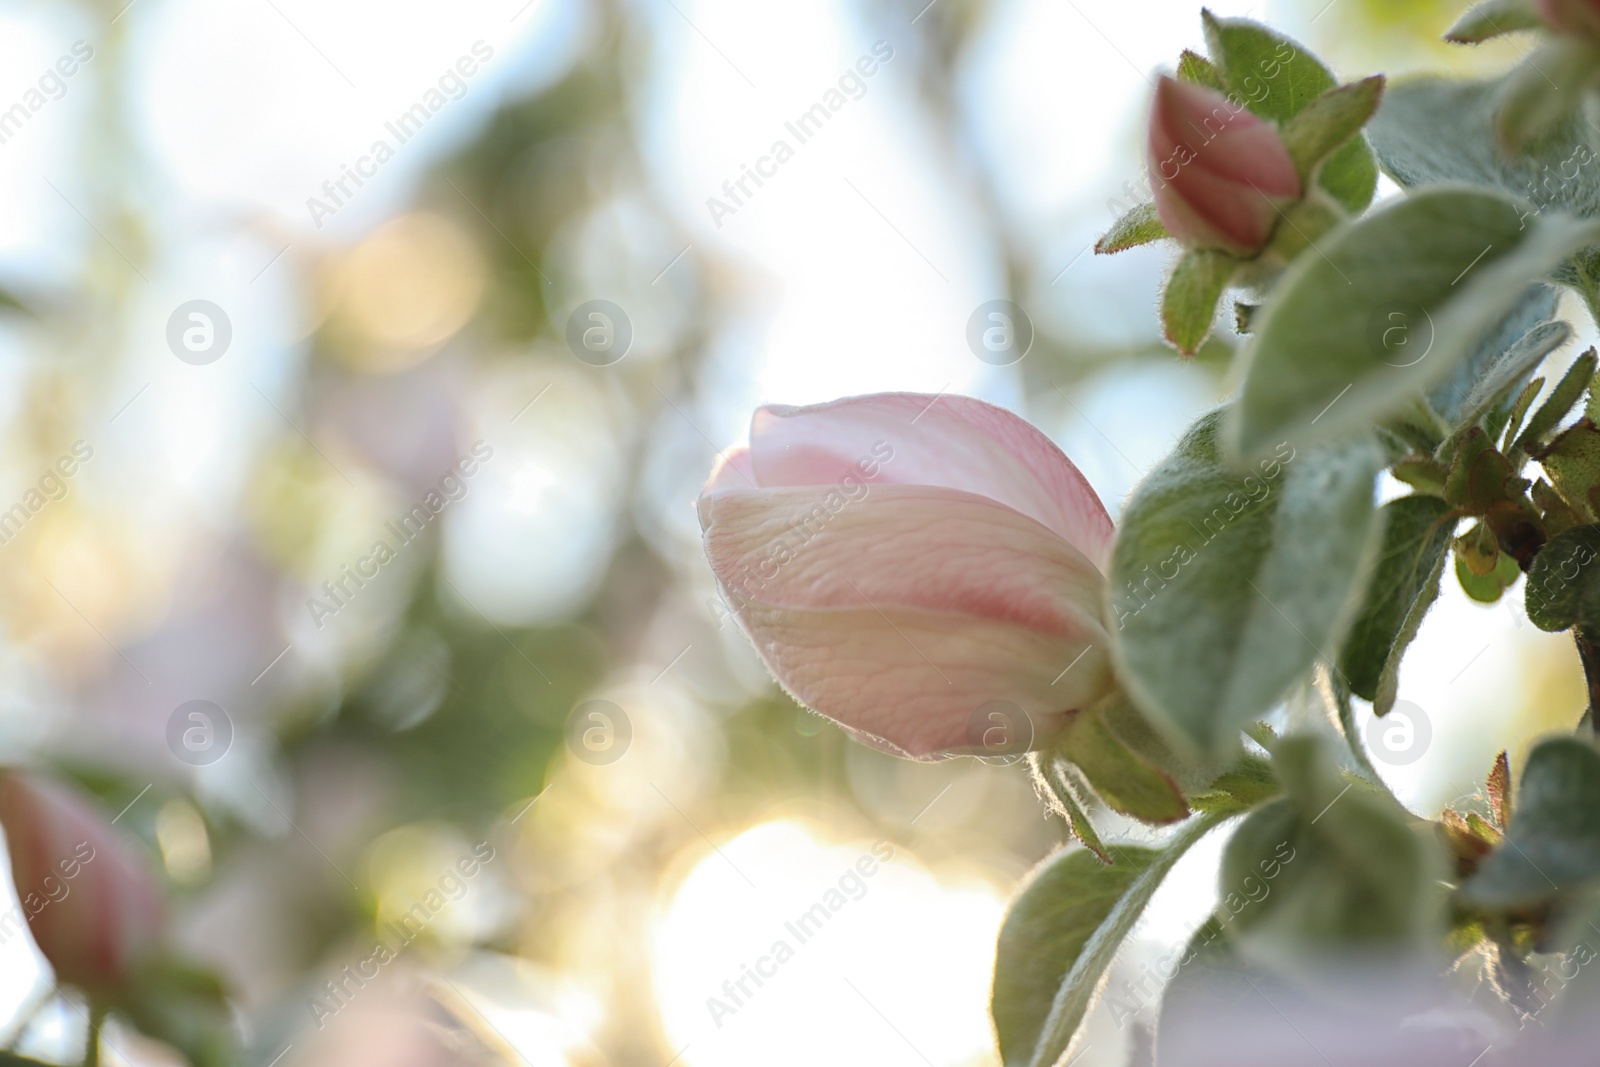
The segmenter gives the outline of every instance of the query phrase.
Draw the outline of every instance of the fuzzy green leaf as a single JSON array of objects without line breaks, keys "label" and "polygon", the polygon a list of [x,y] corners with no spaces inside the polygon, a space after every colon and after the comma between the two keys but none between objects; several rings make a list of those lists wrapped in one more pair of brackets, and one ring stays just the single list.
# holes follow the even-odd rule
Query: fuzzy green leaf
[{"label": "fuzzy green leaf", "polygon": [[1600,428],[1584,417],[1558,435],[1537,454],[1541,465],[1555,487],[1577,516],[1586,523],[1600,520]]},{"label": "fuzzy green leaf", "polygon": [[1387,715],[1394,706],[1398,695],[1399,677],[1405,651],[1415,638],[1427,614],[1441,591],[1443,571],[1447,556],[1441,555],[1436,561],[1431,575],[1424,579],[1416,596],[1403,616],[1395,636],[1394,645],[1380,672],[1372,701],[1374,714],[1380,717]]},{"label": "fuzzy green leaf", "polygon": [[1224,466],[1218,448],[1219,411],[1203,417],[1136,491],[1123,512],[1108,579],[1114,628],[1112,650],[1120,678],[1132,699],[1180,754],[1226,758],[1238,745],[1239,730],[1264,714],[1321,654],[1331,655],[1341,622],[1349,618],[1352,587],[1358,579],[1375,522],[1374,479],[1384,457],[1375,442],[1364,439],[1318,449],[1297,449],[1285,440],[1273,457],[1244,472]]},{"label": "fuzzy green leaf", "polygon": [[1576,116],[1563,122],[1526,155],[1508,156],[1499,151],[1492,140],[1492,121],[1502,81],[1413,77],[1389,85],[1381,106],[1366,130],[1383,169],[1402,187],[1413,188],[1442,183],[1459,182],[1502,191],[1527,200],[1537,210],[1557,210],[1582,217],[1600,216],[1600,155],[1587,146],[1583,125]]},{"label": "fuzzy green leaf", "polygon": [[1390,797],[1361,782],[1342,780],[1317,738],[1285,738],[1273,756],[1286,796],[1256,811],[1239,826],[1223,854],[1222,887],[1244,886],[1275,869],[1270,894],[1240,910],[1235,921],[1233,939],[1244,959],[1286,975],[1300,975],[1321,955],[1357,949],[1424,951],[1444,933],[1445,903],[1440,884],[1447,868],[1443,850],[1429,829],[1415,821]]},{"label": "fuzzy green leaf", "polygon": [[1118,846],[1116,862],[1108,866],[1088,851],[1071,847],[1046,859],[1030,874],[1009,909],[998,938],[991,1007],[1003,1062],[1008,1065],[1029,1064],[1061,981],[1139,873],[1146,869],[1158,853],[1152,849]]},{"label": "fuzzy green leaf", "polygon": [[1549,215],[1527,218],[1524,207],[1506,196],[1462,188],[1421,190],[1346,227],[1291,267],[1261,315],[1249,342],[1250,370],[1231,428],[1237,452],[1246,457],[1264,454],[1282,439],[1326,439],[1409,409],[1422,391],[1447,378],[1470,354],[1482,336],[1514,309],[1528,284],[1548,274],[1574,252],[1600,238],[1600,225]]},{"label": "fuzzy green leaf", "polygon": [[1388,502],[1380,510],[1384,531],[1379,555],[1368,582],[1363,604],[1340,653],[1339,665],[1352,692],[1371,702],[1378,698],[1380,681],[1389,664],[1400,659],[1421,620],[1421,615],[1437,594],[1441,570],[1454,524],[1446,519],[1452,509],[1446,501],[1433,496],[1410,496]]},{"label": "fuzzy green leaf", "polygon": [[[1192,845],[1229,816],[1205,812],[1184,823],[1160,851],[1113,848],[1119,859],[1110,867],[1098,867],[1120,881],[1124,888],[1108,908],[1103,905],[1112,881],[1092,887],[1086,883],[1094,858],[1073,861],[1071,870],[1060,875],[1064,888],[1043,882],[1051,867],[1042,868],[1014,903],[1001,931],[1001,946],[996,965],[995,1013],[1005,1067],[1053,1067],[1069,1049],[1097,992],[1100,979],[1171,868]],[[1008,992],[1025,984],[1031,989],[1045,988],[1054,991],[1046,1013],[1040,1018],[1040,1002],[1030,994],[1019,994],[1008,1005],[1000,993],[1003,980]],[[1071,908],[1075,891],[1093,902],[1080,912]],[[1090,934],[1080,933],[1093,911],[1100,913]],[[1015,985],[1001,975],[1013,970],[1021,976]],[[1044,945],[1051,929],[1058,931],[1054,946]],[[1064,975],[1055,986],[1047,984],[1050,974]],[[1030,1033],[1038,1036],[1032,1047],[1027,1044]]]},{"label": "fuzzy green leaf", "polygon": [[1600,566],[1593,565],[1600,556],[1600,525],[1584,525],[1566,531],[1549,541],[1535,557],[1529,570],[1524,594],[1527,617],[1541,630],[1554,633],[1577,625],[1600,626]]},{"label": "fuzzy green leaf", "polygon": [[[1584,218],[1600,217],[1600,155],[1590,146],[1585,123],[1577,113],[1559,120],[1544,137],[1512,156],[1499,150],[1494,142],[1493,123],[1501,89],[1500,80],[1466,81],[1437,78],[1415,78],[1391,85],[1366,132],[1386,173],[1406,189],[1447,182],[1463,182],[1506,192],[1529,201],[1528,212],[1558,211]],[[1557,281],[1589,291],[1600,281],[1600,249],[1590,247],[1579,253],[1554,274]]]},{"label": "fuzzy green leaf", "polygon": [[1490,414],[1505,397],[1525,383],[1542,359],[1572,338],[1571,328],[1563,321],[1550,321],[1556,316],[1560,290],[1538,282],[1528,288],[1503,319],[1480,337],[1471,354],[1428,394],[1429,403],[1449,425],[1459,429]]}]

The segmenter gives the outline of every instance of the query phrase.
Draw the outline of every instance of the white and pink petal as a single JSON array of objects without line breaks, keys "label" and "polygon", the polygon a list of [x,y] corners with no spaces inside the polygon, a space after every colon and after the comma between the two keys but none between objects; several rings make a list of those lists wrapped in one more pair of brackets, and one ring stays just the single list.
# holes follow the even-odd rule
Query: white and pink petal
[{"label": "white and pink petal", "polygon": [[964,396],[893,393],[849,398],[807,407],[770,406],[758,410],[751,423],[751,469],[761,487],[853,485],[858,482],[940,486],[989,497],[1045,525],[1099,566],[1103,567],[1114,528],[1102,502],[1082,474],[1048,437],[1013,412]]},{"label": "white and pink petal", "polygon": [[987,497],[928,485],[862,485],[852,497],[824,486],[712,494],[701,501],[707,554],[731,604],[768,667],[800,702],[899,751],[921,759],[981,745],[982,709],[997,703],[1024,711],[1038,740],[1060,728],[1072,713],[1110,690],[1111,682],[1100,605],[1103,580],[1093,562],[1043,525]]}]

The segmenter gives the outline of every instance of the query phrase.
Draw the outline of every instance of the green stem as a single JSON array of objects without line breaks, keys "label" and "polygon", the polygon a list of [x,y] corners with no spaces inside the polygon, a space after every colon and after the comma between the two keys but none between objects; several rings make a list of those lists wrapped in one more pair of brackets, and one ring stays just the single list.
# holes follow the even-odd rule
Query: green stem
[{"label": "green stem", "polygon": [[104,1006],[92,1001],[89,1008],[88,1027],[85,1037],[85,1045],[82,1063],[83,1067],[99,1067],[101,1054],[101,1032],[106,1020],[107,1012]]}]

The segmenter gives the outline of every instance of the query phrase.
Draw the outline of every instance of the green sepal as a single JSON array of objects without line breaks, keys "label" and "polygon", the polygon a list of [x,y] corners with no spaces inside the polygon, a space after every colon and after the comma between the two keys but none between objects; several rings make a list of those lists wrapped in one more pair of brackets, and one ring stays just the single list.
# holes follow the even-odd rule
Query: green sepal
[{"label": "green sepal", "polygon": [[1347,220],[1347,214],[1330,196],[1313,189],[1305,197],[1281,209],[1270,242],[1258,260],[1249,264],[1253,269],[1249,278],[1249,284],[1260,285],[1263,279],[1270,283],[1282,267],[1288,265],[1309,249],[1319,249],[1318,241]]},{"label": "green sepal", "polygon": [[[1164,824],[1180,820],[1190,813],[1182,792],[1172,777],[1135,750],[1112,729],[1108,716],[1108,703],[1126,703],[1126,698],[1118,692],[1076,715],[1053,751],[1076,766],[1101,800],[1114,810],[1147,823]],[[1126,713],[1137,714],[1127,707]]]},{"label": "green sepal", "polygon": [[1478,576],[1485,576],[1495,572],[1501,557],[1497,538],[1485,523],[1478,522],[1454,542],[1455,551],[1470,572]]},{"label": "green sepal", "polygon": [[1194,793],[1189,798],[1189,803],[1196,811],[1219,814],[1231,814],[1247,811],[1278,795],[1282,791],[1269,761],[1245,752],[1233,768],[1218,776],[1206,790]]},{"label": "green sepal", "polygon": [[1510,462],[1504,455],[1491,447],[1479,453],[1468,470],[1466,494],[1463,504],[1470,513],[1488,515],[1492,507],[1507,498],[1508,483],[1513,476]]},{"label": "green sepal", "polygon": [[1502,833],[1510,824],[1513,811],[1509,758],[1507,750],[1502,750],[1497,756],[1485,781],[1495,828]]},{"label": "green sepal", "polygon": [[1530,488],[1530,498],[1541,514],[1541,518],[1547,537],[1553,538],[1570,529],[1585,524],[1585,519],[1545,480],[1537,479]]},{"label": "green sepal", "polygon": [[1112,254],[1170,237],[1160,219],[1154,202],[1147,202],[1131,209],[1118,218],[1111,228],[1095,243],[1094,250],[1097,254]]},{"label": "green sepal", "polygon": [[1208,59],[1192,50],[1185,49],[1180,55],[1177,70],[1178,78],[1183,81],[1201,86],[1225,95],[1228,90],[1221,72]]},{"label": "green sepal", "polygon": [[1224,252],[1205,249],[1190,249],[1182,254],[1168,279],[1162,295],[1161,315],[1165,338],[1185,357],[1194,356],[1211,331],[1218,303],[1239,266],[1238,261]]},{"label": "green sepal", "polygon": [[1386,78],[1377,75],[1329,90],[1285,122],[1280,134],[1303,181],[1308,182],[1320,164],[1354,137],[1378,109]]}]

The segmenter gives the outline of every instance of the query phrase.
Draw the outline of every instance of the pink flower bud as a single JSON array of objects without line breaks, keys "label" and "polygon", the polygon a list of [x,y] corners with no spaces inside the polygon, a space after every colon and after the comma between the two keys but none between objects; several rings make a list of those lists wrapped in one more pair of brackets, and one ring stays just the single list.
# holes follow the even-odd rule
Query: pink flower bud
[{"label": "pink flower bud", "polygon": [[1270,238],[1283,204],[1300,198],[1303,189],[1296,168],[1275,127],[1210,89],[1163,76],[1158,83],[1148,133],[1148,168],[1158,213],[1168,232],[1186,246],[1218,248],[1247,256],[1260,250]]},{"label": "pink flower bud", "polygon": [[60,980],[93,992],[112,991],[126,984],[136,966],[156,944],[161,923],[162,901],[154,878],[87,798],[62,784],[37,775],[11,771],[0,776],[0,824],[4,827],[15,888],[34,940]]},{"label": "pink flower bud", "polygon": [[1600,39],[1600,0],[1533,0],[1533,5],[1541,20],[1555,30],[1572,35]]},{"label": "pink flower bud", "polygon": [[706,552],[724,595],[769,669],[795,698],[872,745],[914,758],[1035,748],[1114,686],[1103,619],[1103,577],[1113,526],[1099,498],[1073,464],[1041,432],[1008,411],[965,397],[882,393],[803,408],[771,406],[755,412],[749,445],[719,464],[698,502]]}]

